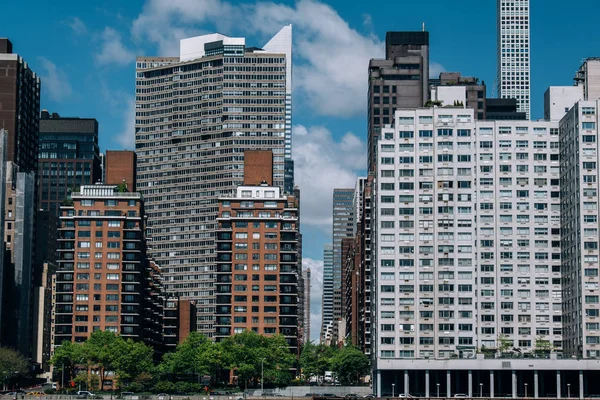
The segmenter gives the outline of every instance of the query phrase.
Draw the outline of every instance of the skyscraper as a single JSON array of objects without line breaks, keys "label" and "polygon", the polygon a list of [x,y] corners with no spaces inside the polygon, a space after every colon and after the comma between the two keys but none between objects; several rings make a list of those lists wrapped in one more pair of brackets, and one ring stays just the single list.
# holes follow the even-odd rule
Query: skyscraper
[{"label": "skyscraper", "polygon": [[368,123],[368,161],[368,171],[373,171],[375,167],[375,150],[378,138],[382,127],[392,121],[395,109],[421,107],[429,100],[429,32],[386,32],[386,60],[372,59],[369,64]]},{"label": "skyscraper", "polygon": [[333,320],[333,245],[329,243],[324,245],[324,251],[323,282],[322,307],[322,317],[320,337],[321,344],[327,340],[327,332],[331,331]]},{"label": "skyscraper", "polygon": [[354,208],[353,204],[354,196],[354,188],[339,188],[333,190],[333,234],[332,238],[333,248],[333,320],[338,321],[342,318],[343,302],[342,284],[343,278],[342,267],[343,263],[342,256],[342,239],[352,237],[353,235],[353,220]]},{"label": "skyscraper", "polygon": [[77,190],[81,185],[88,185],[96,183],[101,177],[98,138],[98,121],[93,118],[66,118],[43,109],[39,123],[39,143],[38,180],[39,184],[38,197],[38,207],[43,210],[53,212],[58,220],[60,206],[71,189]]},{"label": "skyscraper", "polygon": [[215,238],[218,197],[231,195],[242,182],[244,174],[244,150],[249,149],[273,150],[273,185],[288,189],[293,186],[289,176],[286,183],[286,163],[291,157],[291,26],[286,26],[262,48],[246,46],[246,40],[213,33],[180,41],[180,57],[141,57],[137,58],[136,73],[136,151],[138,155],[137,184],[145,199],[149,225],[148,234],[152,256],[165,274],[164,286],[167,290],[198,301],[198,329],[209,336],[214,334],[215,299],[214,286],[216,261]]},{"label": "skyscraper", "polygon": [[37,173],[39,117],[40,107],[40,80],[36,73],[32,71],[22,57],[13,53],[12,43],[7,38],[0,38],[0,128],[7,131],[7,161],[11,161],[17,164],[22,172],[32,172]]},{"label": "skyscraper", "polygon": [[530,0],[497,0],[497,76],[498,94],[500,98],[513,98],[517,100],[518,107],[517,111],[526,113],[527,119],[530,119]]}]

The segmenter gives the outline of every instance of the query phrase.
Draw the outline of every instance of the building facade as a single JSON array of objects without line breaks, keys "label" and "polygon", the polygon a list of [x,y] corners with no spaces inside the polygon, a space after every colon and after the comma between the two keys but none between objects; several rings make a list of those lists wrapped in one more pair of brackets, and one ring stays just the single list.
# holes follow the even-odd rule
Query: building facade
[{"label": "building facade", "polygon": [[396,108],[403,108],[422,107],[429,98],[429,32],[387,32],[386,37],[386,60],[372,59],[369,64],[368,125],[367,151],[368,155],[368,171],[373,171],[376,165],[375,152],[381,128],[391,122]]},{"label": "building facade", "polygon": [[323,273],[323,286],[322,305],[321,309],[322,313],[321,323],[320,340],[321,343],[325,343],[326,340],[331,340],[331,337],[328,337],[327,332],[331,333],[333,321],[333,305],[334,301],[333,288],[334,283],[333,262],[333,244],[325,244],[324,249],[323,262],[324,260]]},{"label": "building facade", "polygon": [[[244,151],[248,149],[273,150],[273,186],[289,188],[294,186],[289,180],[291,149],[291,25],[284,28],[261,49],[247,46],[244,39],[215,34],[181,40],[180,57],[138,57],[136,69],[136,150],[138,157],[137,180],[138,190],[144,195],[149,225],[148,235],[152,245],[151,255],[162,268],[166,290],[197,301],[199,330],[210,337],[214,335],[216,262],[215,243],[219,197],[233,194],[242,181],[244,174]],[[289,176],[286,182],[286,161]]]},{"label": "building facade", "polygon": [[[354,188],[338,188],[333,190],[333,227],[332,231],[333,255],[333,321],[342,321],[344,308],[343,291],[344,280],[343,267],[344,261],[342,247],[342,239],[353,237],[354,206],[353,202],[354,198]],[[335,338],[339,340],[344,338]]]},{"label": "building facade", "polygon": [[58,219],[60,212],[60,206],[70,191],[78,188],[82,185],[89,185],[101,180],[101,174],[98,139],[98,121],[93,118],[64,118],[57,114],[42,110],[39,125],[38,176],[39,185],[37,202],[39,209],[46,211],[52,211]]},{"label": "building facade", "polygon": [[256,186],[239,186],[234,196],[219,198],[219,210],[217,238],[216,305],[215,337],[217,341],[246,330],[265,335],[282,334],[285,338],[292,353],[299,354],[300,347],[299,343],[298,292],[298,275],[302,273],[298,260],[298,203],[293,195],[283,195],[280,188],[263,184]]},{"label": "building facade", "polygon": [[36,249],[34,245],[35,216],[35,176],[33,172],[22,172],[16,164],[10,161],[5,164],[4,207],[5,212],[4,221],[4,240],[3,307],[2,341],[3,345],[15,348],[28,357],[32,355],[32,333],[34,321],[33,291],[34,263]]},{"label": "building facade", "polygon": [[593,101],[600,98],[600,57],[590,57],[585,60],[576,73],[575,78],[574,76],[575,85],[582,87],[583,95],[583,100],[588,100]]},{"label": "building facade", "polygon": [[512,98],[517,100],[518,106],[518,111],[526,113],[526,118],[530,119],[530,0],[497,0],[497,74],[498,94],[500,98]]},{"label": "building facade", "polygon": [[0,129],[5,129],[7,133],[7,161],[12,161],[20,167],[22,172],[37,172],[40,101],[40,80],[36,73],[30,69],[28,63],[18,54],[13,53],[12,43],[7,38],[0,38],[0,88]]},{"label": "building facade", "polygon": [[56,273],[54,344],[59,346],[63,341],[84,342],[94,330],[109,331],[127,338],[143,339],[144,298],[145,276],[147,272],[147,263],[145,255],[144,212],[142,196],[138,193],[117,192],[115,185],[81,185],[81,191],[71,193],[72,205],[62,205],[58,238],[58,269]]},{"label": "building facade", "polygon": [[301,328],[303,331],[303,345],[311,341],[310,337],[311,327],[311,279],[312,277],[310,268],[306,268],[303,272],[304,277],[303,278],[304,282],[303,317]]},{"label": "building facade", "polygon": [[441,105],[448,106],[455,104],[455,102],[475,110],[475,115],[477,119],[482,120],[486,119],[486,86],[484,82],[480,82],[479,78],[471,77],[464,77],[458,72],[441,72],[438,79],[429,79],[431,90],[430,100],[441,102]]},{"label": "building facade", "polygon": [[[472,110],[459,108],[397,110],[393,126],[384,128],[377,149],[377,172],[374,188],[373,318],[372,345],[377,393],[387,393],[392,383],[402,392],[431,394],[439,382],[443,393],[473,393],[473,382],[485,384],[485,393],[512,392],[514,397],[517,389],[502,371],[494,379],[494,370],[502,368],[499,359],[487,364],[479,361],[480,356],[499,353],[522,354],[546,354],[563,352],[563,295],[561,284],[561,197],[558,123],[547,121],[476,121]],[[513,368],[513,379],[534,383],[522,362]],[[464,360],[477,360],[477,377],[458,364]],[[538,385],[535,392],[552,393]],[[496,389],[489,381],[496,379]]]},{"label": "building facade", "polygon": [[600,111],[600,101],[595,101],[581,101],[574,105],[560,122],[561,171],[560,180],[562,206],[561,221],[562,229],[561,233],[563,289],[563,320],[564,353],[585,358],[600,358],[600,319],[598,261],[598,118]]}]

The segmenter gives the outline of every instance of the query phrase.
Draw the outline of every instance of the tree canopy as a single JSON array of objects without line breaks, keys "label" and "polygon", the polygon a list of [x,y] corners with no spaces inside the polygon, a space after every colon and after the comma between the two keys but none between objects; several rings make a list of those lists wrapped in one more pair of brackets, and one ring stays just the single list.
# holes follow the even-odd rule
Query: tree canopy
[{"label": "tree canopy", "polygon": [[51,362],[59,371],[64,365],[66,378],[81,383],[86,383],[90,388],[96,385],[90,372],[99,377],[101,381],[105,380],[109,372],[114,372],[121,387],[139,384],[142,388],[152,384],[161,392],[174,392],[199,391],[201,378],[205,376],[210,376],[211,385],[229,384],[229,371],[233,371],[240,388],[259,387],[262,375],[266,386],[285,386],[292,380],[291,370],[296,360],[295,356],[290,352],[285,338],[280,335],[268,337],[247,331],[227,338],[220,342],[213,342],[198,332],[193,332],[172,352],[164,354],[161,362],[154,365],[154,351],[144,344],[130,339],[126,340],[109,332],[96,331],[84,343],[65,342],[55,350]]},{"label": "tree canopy", "polygon": [[0,347],[0,379],[3,386],[9,385],[11,381],[17,378],[21,375],[27,375],[29,364],[26,358],[19,352],[6,347]]}]

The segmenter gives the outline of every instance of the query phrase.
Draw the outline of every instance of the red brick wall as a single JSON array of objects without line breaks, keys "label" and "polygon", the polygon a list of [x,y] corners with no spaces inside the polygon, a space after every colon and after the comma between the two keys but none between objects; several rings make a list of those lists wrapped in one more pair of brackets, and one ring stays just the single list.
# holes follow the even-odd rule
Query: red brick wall
[{"label": "red brick wall", "polygon": [[271,150],[246,150],[244,153],[244,185],[256,186],[261,184],[262,181],[266,181],[269,186],[273,186],[273,155]]},{"label": "red brick wall", "polygon": [[129,192],[136,192],[136,154],[132,151],[106,151],[106,184],[116,185],[120,184],[125,180]]}]

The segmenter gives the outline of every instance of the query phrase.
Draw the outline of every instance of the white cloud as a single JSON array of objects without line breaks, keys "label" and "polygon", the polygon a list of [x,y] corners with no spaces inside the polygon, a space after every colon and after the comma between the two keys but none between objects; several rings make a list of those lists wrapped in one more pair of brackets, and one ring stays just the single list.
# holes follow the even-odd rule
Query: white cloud
[{"label": "white cloud", "polygon": [[289,7],[267,2],[257,3],[254,15],[249,19],[253,21],[253,28],[265,34],[271,34],[284,24],[292,23],[294,27],[294,55],[294,88],[304,102],[317,114],[344,117],[366,113],[368,61],[372,58],[384,57],[384,43],[377,38],[363,35],[351,27],[332,7],[314,0],[299,0],[294,7]]},{"label": "white cloud", "polygon": [[432,78],[438,78],[441,72],[445,72],[446,70],[442,64],[435,62],[431,61],[429,66],[430,70],[429,71],[429,76]]},{"label": "white cloud", "polygon": [[301,203],[303,223],[321,228],[326,232],[330,232],[332,228],[332,194],[334,188],[353,188],[356,182],[357,172],[366,168],[366,146],[357,136],[350,132],[346,133],[339,141],[334,138],[329,130],[320,126],[306,128],[305,126],[299,125],[293,127],[295,169],[296,183],[303,193]]},{"label": "white cloud", "polygon": [[87,28],[83,21],[77,17],[72,17],[67,21],[67,25],[72,29],[75,34],[79,36],[84,35],[88,33]]},{"label": "white cloud", "polygon": [[115,30],[109,27],[106,27],[100,36],[101,40],[101,48],[95,57],[96,61],[99,65],[116,64],[122,66],[130,64],[135,58],[134,53],[125,46],[122,41],[121,34]]},{"label": "white cloud", "polygon": [[125,107],[123,108],[122,125],[122,129],[114,139],[125,149],[135,150],[135,99],[131,98],[125,101]]},{"label": "white cloud", "polygon": [[232,6],[228,3],[220,0],[204,0],[200,1],[194,0],[147,0],[141,14],[133,21],[132,34],[135,40],[139,42],[149,42],[157,45],[160,56],[178,56],[180,39],[204,33],[197,25],[208,21],[225,28],[237,18],[239,8]]},{"label": "white cloud", "polygon": [[309,258],[303,258],[303,271],[310,267],[311,271],[311,281],[310,304],[310,327],[311,335],[310,339],[318,343],[320,334],[322,314],[321,315],[322,305],[323,279],[323,261]]},{"label": "white cloud", "polygon": [[72,88],[68,80],[66,73],[59,68],[51,61],[44,57],[38,57],[41,66],[40,73],[39,73],[42,84],[42,91],[47,91],[47,92],[51,99],[59,102],[71,96],[72,92]]},{"label": "white cloud", "polygon": [[373,23],[371,15],[367,13],[363,13],[365,14],[362,14],[363,21],[363,25],[366,29],[370,29],[369,30],[373,28]]}]

